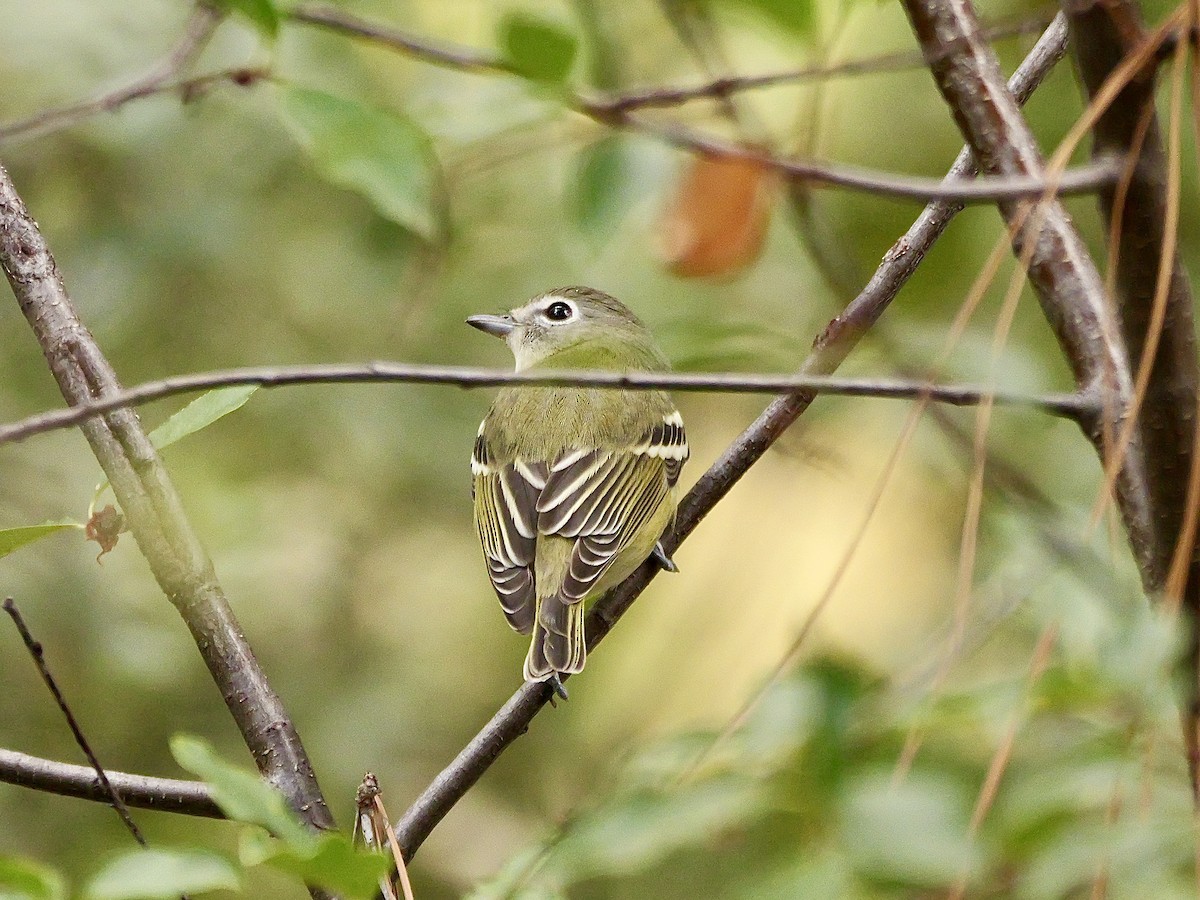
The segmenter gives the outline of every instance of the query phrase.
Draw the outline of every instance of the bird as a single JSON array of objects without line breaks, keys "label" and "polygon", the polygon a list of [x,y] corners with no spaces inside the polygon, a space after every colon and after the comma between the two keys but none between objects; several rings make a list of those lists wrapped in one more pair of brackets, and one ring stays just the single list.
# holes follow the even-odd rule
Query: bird
[{"label": "bird", "polygon": [[[470,460],[474,516],[490,580],[510,627],[532,638],[522,669],[526,682],[550,682],[554,695],[567,699],[562,677],[583,671],[586,660],[584,604],[603,595],[651,557],[667,571],[678,571],[659,539],[674,520],[678,481],[690,453],[683,421],[669,395],[663,391],[581,387],[513,385],[500,391],[479,429]],[[466,323],[506,342],[514,357],[516,371],[577,369],[660,372],[671,368],[646,326],[618,299],[592,287],[572,286],[548,291],[503,315],[472,315]]]}]

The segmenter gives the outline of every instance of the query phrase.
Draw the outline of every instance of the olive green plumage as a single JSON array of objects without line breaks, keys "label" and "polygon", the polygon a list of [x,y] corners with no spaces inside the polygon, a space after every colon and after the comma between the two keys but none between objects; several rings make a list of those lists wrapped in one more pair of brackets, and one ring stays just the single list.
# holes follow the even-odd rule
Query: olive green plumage
[{"label": "olive green plumage", "polygon": [[[481,426],[471,461],[475,517],[491,581],[512,628],[533,636],[523,671],[527,680],[539,681],[582,670],[585,662],[584,605],[625,578],[650,555],[675,512],[675,486],[688,453],[683,424],[670,398],[663,392],[557,387],[513,387],[501,391]],[[472,316],[467,322],[507,341],[519,371],[533,368],[663,371],[669,366],[644,325],[615,298],[590,288],[570,287],[547,292],[505,316]]]}]

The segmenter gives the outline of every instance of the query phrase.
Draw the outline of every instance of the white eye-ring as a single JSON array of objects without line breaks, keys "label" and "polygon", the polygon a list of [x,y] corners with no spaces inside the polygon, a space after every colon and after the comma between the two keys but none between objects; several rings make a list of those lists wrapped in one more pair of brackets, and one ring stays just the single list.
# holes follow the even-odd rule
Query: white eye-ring
[{"label": "white eye-ring", "polygon": [[574,306],[566,300],[558,299],[553,299],[545,308],[542,314],[544,318],[552,323],[562,323],[568,321],[574,317],[576,312]]}]

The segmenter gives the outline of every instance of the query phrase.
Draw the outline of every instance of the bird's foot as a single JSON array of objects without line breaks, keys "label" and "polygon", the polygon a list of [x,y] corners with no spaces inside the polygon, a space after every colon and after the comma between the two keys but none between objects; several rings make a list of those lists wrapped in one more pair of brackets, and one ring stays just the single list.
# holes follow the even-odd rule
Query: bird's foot
[{"label": "bird's foot", "polygon": [[665,571],[675,573],[679,571],[678,566],[668,554],[660,541],[656,543],[650,557]]},{"label": "bird's foot", "polygon": [[552,706],[556,707],[556,698],[561,698],[564,702],[569,700],[568,693],[558,673],[554,672],[547,680],[547,684],[551,687],[552,691],[549,701]]}]

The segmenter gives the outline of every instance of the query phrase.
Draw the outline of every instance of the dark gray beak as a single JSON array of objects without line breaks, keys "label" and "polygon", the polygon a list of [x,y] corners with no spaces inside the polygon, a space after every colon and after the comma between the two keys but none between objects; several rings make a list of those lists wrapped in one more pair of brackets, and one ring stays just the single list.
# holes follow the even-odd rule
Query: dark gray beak
[{"label": "dark gray beak", "polygon": [[495,315],[473,315],[466,319],[467,324],[495,337],[504,338],[514,330],[516,324],[512,317],[508,315],[499,316]]}]

